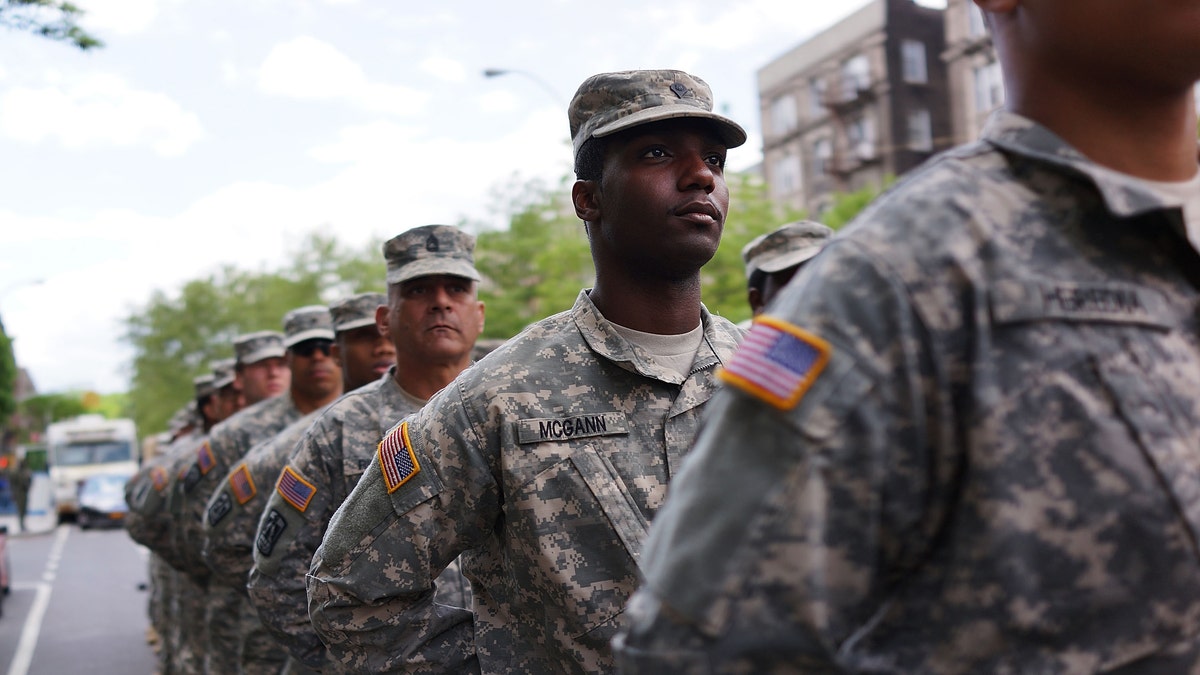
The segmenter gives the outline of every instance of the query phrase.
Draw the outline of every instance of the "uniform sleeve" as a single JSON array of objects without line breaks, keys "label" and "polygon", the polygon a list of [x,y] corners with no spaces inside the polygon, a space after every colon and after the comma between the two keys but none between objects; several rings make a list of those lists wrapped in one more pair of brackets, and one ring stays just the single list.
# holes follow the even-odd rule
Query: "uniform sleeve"
[{"label": "uniform sleeve", "polygon": [[[922,521],[936,470],[929,429],[938,412],[926,392],[937,384],[927,341],[902,287],[864,256],[846,256],[846,244],[831,247],[781,297],[765,321],[784,335],[768,338],[758,323],[729,365],[726,385],[710,404],[703,429],[652,528],[643,557],[645,582],[629,603],[627,629],[613,641],[620,666],[627,673],[694,672],[841,672],[840,655],[883,608],[888,585],[918,560],[931,538]],[[828,356],[820,365],[795,366],[802,374],[817,369],[807,389],[771,370],[773,382],[737,364],[748,364],[756,342],[780,353],[805,354],[805,343]]]},{"label": "uniform sleeve", "polygon": [[252,548],[263,507],[279,473],[283,459],[280,455],[282,446],[290,446],[291,435],[281,435],[252,449],[221,481],[208,502],[203,519],[203,556],[216,581],[244,591],[252,563]]},{"label": "uniform sleeve", "polygon": [[333,518],[312,563],[308,584],[310,620],[334,657],[344,667],[355,672],[478,672],[471,611],[437,604],[434,600],[435,578],[462,552],[482,545],[494,529],[500,514],[498,492],[493,472],[496,452],[468,419],[456,385],[449,386],[421,411],[388,433],[367,471]]},{"label": "uniform sleeve", "polygon": [[173,515],[175,528],[174,537],[177,550],[185,572],[198,579],[207,577],[211,572],[203,557],[204,535],[203,521],[209,502],[234,462],[240,457],[237,442],[230,430],[219,427],[208,439],[198,445],[175,496],[177,500]]},{"label": "uniform sleeve", "polygon": [[307,484],[314,492],[306,501],[289,491],[287,498],[273,485],[259,523],[253,550],[254,564],[247,587],[260,619],[275,639],[295,657],[310,667],[319,670],[326,665],[326,649],[310,623],[305,581],[313,556],[320,544],[327,524],[338,505],[331,486],[341,478],[330,475],[328,460],[342,455],[332,449],[340,444],[329,434],[338,433],[323,421],[318,421],[303,437],[285,470],[290,470],[301,489]]}]

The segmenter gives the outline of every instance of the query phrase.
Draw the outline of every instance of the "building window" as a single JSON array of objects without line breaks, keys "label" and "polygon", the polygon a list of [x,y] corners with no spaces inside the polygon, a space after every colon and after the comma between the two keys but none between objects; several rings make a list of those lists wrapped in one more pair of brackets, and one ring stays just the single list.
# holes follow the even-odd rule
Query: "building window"
[{"label": "building window", "polygon": [[819,117],[825,114],[825,107],[826,85],[825,81],[819,77],[814,77],[809,80],[809,112],[814,117]]},{"label": "building window", "polygon": [[777,193],[781,195],[786,195],[801,191],[802,186],[801,167],[798,156],[789,152],[778,159],[774,165],[774,180]]},{"label": "building window", "polygon": [[909,112],[907,117],[908,141],[908,146],[911,150],[927,152],[932,150],[932,132],[930,112],[926,109],[916,109]]},{"label": "building window", "polygon": [[925,43],[915,40],[903,40],[901,44],[903,80],[908,83],[923,84],[927,82],[926,52]]},{"label": "building window", "polygon": [[830,172],[831,168],[832,154],[832,142],[828,139],[823,138],[814,142],[813,147],[813,176],[823,176]]},{"label": "building window", "polygon": [[869,63],[866,54],[859,54],[844,62],[842,68],[842,92],[844,100],[853,100],[859,91],[870,89],[870,80]]},{"label": "building window", "polygon": [[975,38],[983,37],[986,33],[986,28],[983,16],[980,9],[971,1],[967,0],[966,4],[968,13],[968,37]]},{"label": "building window", "polygon": [[993,110],[1004,103],[1004,94],[1002,73],[999,62],[993,61],[984,65],[974,68],[974,80],[976,113],[984,113]]},{"label": "building window", "polygon": [[784,95],[774,100],[770,106],[771,129],[776,136],[783,136],[795,130],[798,126],[797,111],[794,97],[790,95]]},{"label": "building window", "polygon": [[846,131],[849,153],[859,160],[869,160],[875,157],[876,150],[875,127],[872,118],[864,114],[850,119],[847,124]]}]

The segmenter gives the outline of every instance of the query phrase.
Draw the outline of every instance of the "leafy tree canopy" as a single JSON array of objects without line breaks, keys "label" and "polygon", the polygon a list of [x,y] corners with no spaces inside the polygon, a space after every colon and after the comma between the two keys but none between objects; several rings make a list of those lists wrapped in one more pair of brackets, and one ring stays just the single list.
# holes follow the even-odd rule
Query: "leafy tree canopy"
[{"label": "leafy tree canopy", "polygon": [[94,49],[104,46],[102,42],[85,31],[77,25],[77,20],[85,13],[82,9],[71,3],[58,0],[0,0],[0,26],[25,32],[30,32],[54,40],[68,43],[82,50]]}]

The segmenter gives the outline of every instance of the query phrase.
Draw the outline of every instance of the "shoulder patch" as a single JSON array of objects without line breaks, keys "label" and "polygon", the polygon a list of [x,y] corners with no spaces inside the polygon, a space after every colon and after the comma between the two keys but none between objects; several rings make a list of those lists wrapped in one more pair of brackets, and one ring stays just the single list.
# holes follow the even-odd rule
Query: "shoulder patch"
[{"label": "shoulder patch", "polygon": [[197,452],[197,465],[202,475],[206,475],[215,465],[215,461],[209,441],[205,440]]},{"label": "shoulder patch", "polygon": [[221,490],[209,506],[207,513],[207,518],[209,526],[216,526],[232,509],[232,500],[229,496],[228,492]]},{"label": "shoulder patch", "polygon": [[168,475],[166,469],[160,466],[156,466],[151,469],[150,476],[153,487],[156,491],[161,492],[166,486],[168,482]]},{"label": "shoulder patch", "polygon": [[276,488],[281,497],[292,506],[302,513],[306,510],[313,497],[317,492],[317,488],[302,477],[289,466],[286,466],[280,475]]},{"label": "shoulder patch", "polygon": [[190,493],[195,487],[201,479],[201,474],[199,469],[194,462],[187,467],[185,471],[181,476],[181,482],[185,493]]},{"label": "shoulder patch", "polygon": [[388,493],[390,494],[420,472],[420,466],[415,455],[412,451],[408,433],[408,423],[404,422],[390,431],[383,439],[378,446],[378,455]]},{"label": "shoulder patch", "polygon": [[244,463],[240,463],[238,467],[229,475],[229,484],[232,491],[239,504],[244,505],[256,495],[256,489],[252,478],[248,468]]},{"label": "shoulder patch", "polygon": [[792,324],[770,316],[756,318],[750,331],[730,361],[718,374],[721,380],[750,394],[781,410],[791,409],[799,402],[827,364],[832,348],[826,341]]},{"label": "shoulder patch", "polygon": [[256,538],[256,546],[260,554],[264,556],[270,556],[275,546],[287,525],[286,518],[277,510],[271,507],[261,525]]}]

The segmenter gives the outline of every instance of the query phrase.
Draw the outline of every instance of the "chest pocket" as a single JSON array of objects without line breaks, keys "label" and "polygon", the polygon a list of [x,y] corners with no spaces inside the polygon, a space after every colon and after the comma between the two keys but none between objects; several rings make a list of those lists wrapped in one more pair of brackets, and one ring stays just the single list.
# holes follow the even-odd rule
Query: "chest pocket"
[{"label": "chest pocket", "polygon": [[[638,562],[649,526],[640,507],[612,461],[629,443],[624,415],[612,413],[598,426],[572,423],[571,440],[567,442],[565,431],[534,445],[522,444],[521,452],[535,452],[543,458],[558,459],[508,496],[505,513],[512,551],[509,574],[515,595],[540,606],[531,608],[530,616],[542,616],[545,633],[585,643],[606,644],[619,627],[618,619],[639,581]],[[546,427],[543,420],[526,420],[518,425],[518,435],[536,432],[540,442]]]}]

